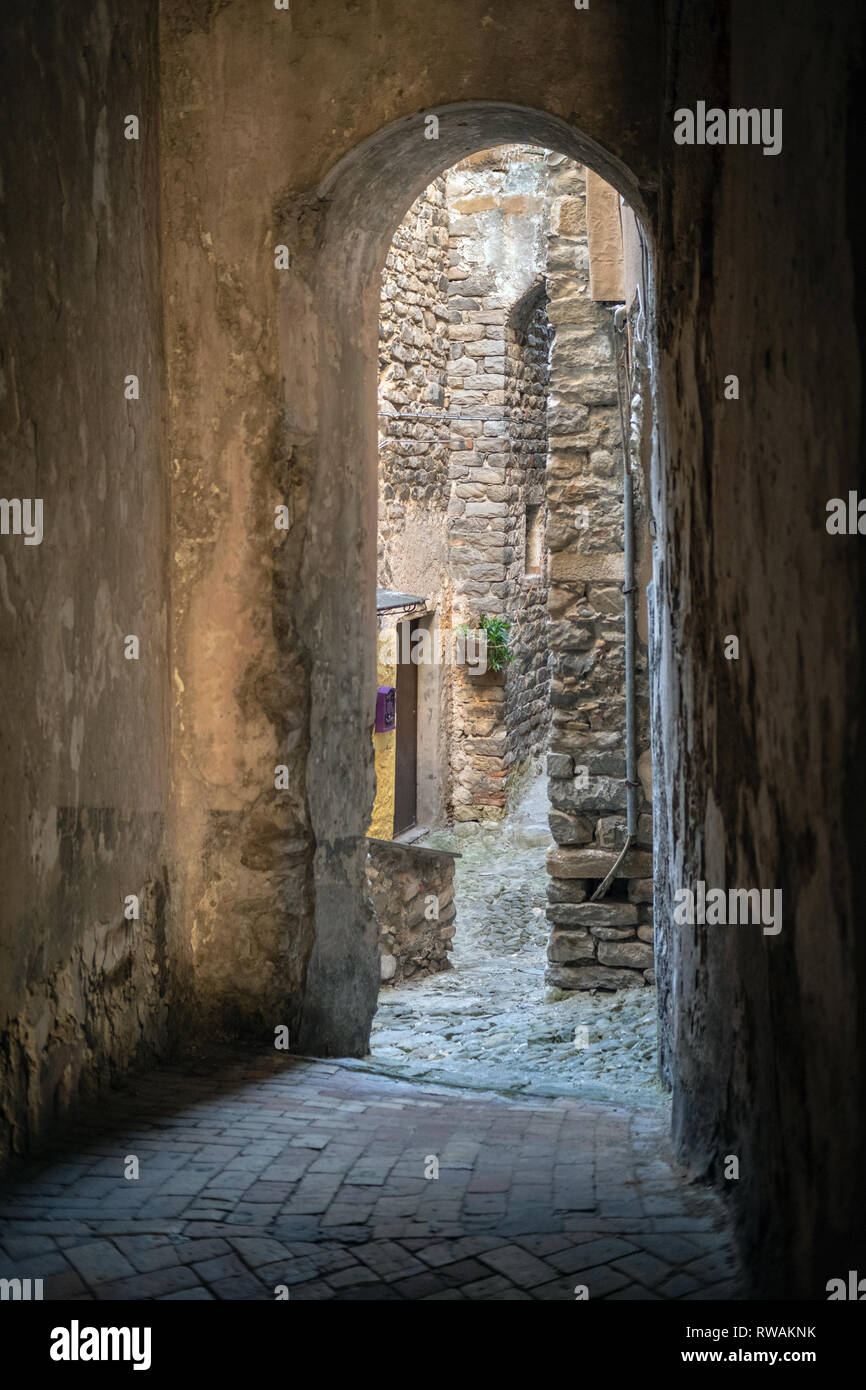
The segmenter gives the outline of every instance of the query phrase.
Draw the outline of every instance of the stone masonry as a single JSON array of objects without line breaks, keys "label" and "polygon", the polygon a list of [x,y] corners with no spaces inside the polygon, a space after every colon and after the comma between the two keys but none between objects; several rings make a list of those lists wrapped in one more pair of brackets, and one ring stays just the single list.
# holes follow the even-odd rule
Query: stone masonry
[{"label": "stone masonry", "polygon": [[[618,988],[653,981],[652,836],[646,645],[637,640],[637,738],[640,776],[638,838],[603,901],[590,902],[591,894],[613,866],[626,837],[625,729],[622,464],[611,307],[590,298],[585,170],[553,156],[549,187],[552,209],[548,257],[548,313],[555,332],[551,361],[548,482],[550,570],[549,641],[553,656],[552,725],[548,762],[551,828],[557,847],[549,853],[550,983],[563,989]],[[635,535],[647,531],[640,475],[635,474]]]},{"label": "stone masonry", "polygon": [[[380,581],[411,589],[405,555],[411,550],[422,593],[458,622],[476,623],[483,612],[508,617],[515,660],[500,672],[449,671],[443,728],[450,745],[449,805],[457,821],[500,819],[509,805],[509,788],[549,738],[550,827],[556,845],[549,855],[549,983],[561,989],[614,988],[653,982],[652,828],[646,643],[637,641],[637,731],[640,777],[638,838],[602,902],[589,901],[625,843],[626,827],[622,465],[612,309],[598,294],[623,294],[614,256],[620,239],[618,195],[573,160],[532,147],[508,146],[482,152],[450,170],[417,200],[394,239],[385,274],[380,332],[381,409],[429,414],[438,403],[453,419],[386,420],[380,467]],[[647,533],[642,471],[635,477],[635,534],[639,550]],[[640,390],[626,408],[632,420],[634,462],[641,450]],[[424,526],[412,527],[412,508],[424,508]],[[634,313],[628,339],[635,350]]]},{"label": "stone masonry", "polygon": [[[450,340],[449,385],[452,410],[465,418],[452,424],[449,541],[457,620],[475,626],[482,613],[507,617],[513,624],[509,639],[514,658],[505,668],[480,680],[461,670],[454,684],[454,811],[456,820],[496,820],[506,813],[509,787],[545,745],[549,714],[549,680],[546,637],[545,484],[549,330],[545,308],[543,273],[546,248],[546,152],[529,147],[510,146],[479,153],[446,174],[450,218]],[[526,530],[531,518],[535,536],[535,564],[530,564]]]},{"label": "stone masonry", "polygon": [[455,855],[447,851],[433,850],[420,846],[372,839],[368,840],[367,878],[375,915],[380,925],[380,970],[383,983],[397,983],[450,968],[448,957],[455,931],[454,880]]},{"label": "stone masonry", "polygon": [[436,743],[444,753],[433,776],[444,782],[437,802],[460,820],[497,819],[505,813],[509,786],[544,748],[549,722],[549,670],[546,633],[546,423],[550,336],[543,277],[546,242],[546,153],[533,147],[506,146],[474,156],[432,183],[412,206],[394,236],[383,271],[379,329],[380,411],[378,585],[424,596],[441,632],[464,622],[474,627],[482,613],[510,618],[512,660],[504,670],[477,676],[460,667],[443,671]]}]

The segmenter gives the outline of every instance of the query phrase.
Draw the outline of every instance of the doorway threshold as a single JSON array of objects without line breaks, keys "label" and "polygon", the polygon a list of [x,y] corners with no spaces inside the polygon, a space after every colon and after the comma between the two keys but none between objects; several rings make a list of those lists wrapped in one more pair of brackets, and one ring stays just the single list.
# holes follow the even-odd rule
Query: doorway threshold
[{"label": "doorway threshold", "polygon": [[406,845],[412,844],[425,837],[430,833],[430,828],[422,826],[413,826],[394,837],[393,842]]}]

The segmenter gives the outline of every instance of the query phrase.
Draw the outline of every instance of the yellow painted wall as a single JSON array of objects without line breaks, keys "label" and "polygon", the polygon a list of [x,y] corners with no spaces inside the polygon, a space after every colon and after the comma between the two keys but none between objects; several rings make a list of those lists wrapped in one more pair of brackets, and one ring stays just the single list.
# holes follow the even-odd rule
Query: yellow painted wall
[{"label": "yellow painted wall", "polygon": [[[376,795],[368,835],[377,839],[393,839],[396,754],[396,730],[372,734],[376,776]],[[377,652],[377,688],[384,685],[396,686],[396,645],[391,634],[386,630],[379,633]]]}]

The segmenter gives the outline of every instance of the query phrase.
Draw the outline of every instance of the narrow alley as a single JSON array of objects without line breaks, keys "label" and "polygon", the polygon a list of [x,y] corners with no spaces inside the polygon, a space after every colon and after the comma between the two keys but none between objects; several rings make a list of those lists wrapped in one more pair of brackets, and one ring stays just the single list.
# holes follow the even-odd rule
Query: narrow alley
[{"label": "narrow alley", "polygon": [[545,917],[548,879],[544,857],[550,841],[546,782],[537,772],[515,810],[504,821],[458,823],[455,831],[434,832],[423,843],[459,852],[454,882],[457,919],[451,970],[381,990],[373,1027],[369,1063],[374,1069],[414,1079],[529,1095],[567,1096],[668,1107],[669,1101],[656,1075],[657,1025],[655,990],[645,985],[614,992],[561,991],[544,984],[549,932]]}]

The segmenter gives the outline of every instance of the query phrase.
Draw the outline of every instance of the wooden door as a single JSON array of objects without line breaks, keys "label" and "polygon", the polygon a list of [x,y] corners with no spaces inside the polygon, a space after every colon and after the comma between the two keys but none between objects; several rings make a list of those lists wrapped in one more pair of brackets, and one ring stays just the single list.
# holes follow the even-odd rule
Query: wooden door
[{"label": "wooden door", "polygon": [[396,750],[394,818],[394,836],[416,825],[417,780],[417,724],[418,702],[418,665],[407,659],[411,654],[411,635],[418,623],[402,623],[399,630],[396,694]]}]

